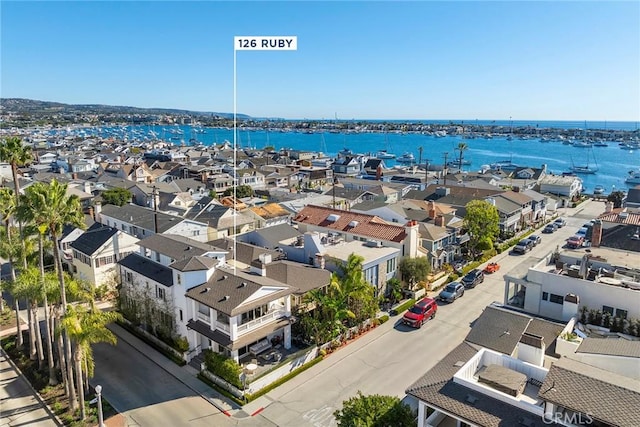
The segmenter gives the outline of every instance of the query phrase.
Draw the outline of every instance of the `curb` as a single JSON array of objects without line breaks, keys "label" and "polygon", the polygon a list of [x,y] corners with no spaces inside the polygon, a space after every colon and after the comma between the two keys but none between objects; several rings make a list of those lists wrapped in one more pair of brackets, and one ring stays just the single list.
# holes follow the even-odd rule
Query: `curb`
[{"label": "curb", "polygon": [[0,351],[5,358],[12,367],[19,375],[19,376],[23,378],[27,384],[29,388],[33,393],[38,401],[44,408],[47,413],[52,417],[55,423],[62,427],[65,425],[61,420],[52,410],[49,406],[42,398],[38,391],[34,389],[30,382],[14,362],[7,354],[4,349],[0,347]]},{"label": "curb", "polygon": [[[109,328],[114,334],[120,338],[134,349],[141,354],[146,358],[155,364],[180,382],[193,391],[221,412],[228,417],[232,416],[228,410],[220,406],[214,401],[197,390],[190,385],[183,381],[178,377],[173,374],[170,370],[166,368],[161,364],[149,356],[140,349],[129,342],[126,338],[122,336],[113,329]],[[125,332],[130,333],[126,329]],[[175,363],[173,362],[169,360],[170,363]],[[152,350],[157,352],[154,348]],[[163,354],[162,357],[166,357]],[[121,328],[118,324],[117,326]]]}]

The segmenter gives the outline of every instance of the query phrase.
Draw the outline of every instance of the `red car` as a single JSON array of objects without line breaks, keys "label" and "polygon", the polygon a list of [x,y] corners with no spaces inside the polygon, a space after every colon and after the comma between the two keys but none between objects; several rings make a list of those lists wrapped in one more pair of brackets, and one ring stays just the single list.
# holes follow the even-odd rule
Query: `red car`
[{"label": "red car", "polygon": [[484,272],[490,274],[495,272],[499,270],[500,269],[500,265],[497,263],[494,262],[490,263],[485,267]]},{"label": "red car", "polygon": [[417,328],[420,328],[425,321],[435,317],[437,309],[437,302],[432,298],[425,298],[418,302],[410,309],[405,313],[402,320],[404,324]]},{"label": "red car", "polygon": [[583,236],[576,235],[571,237],[567,240],[567,247],[574,249],[577,249],[583,246],[584,240]]}]

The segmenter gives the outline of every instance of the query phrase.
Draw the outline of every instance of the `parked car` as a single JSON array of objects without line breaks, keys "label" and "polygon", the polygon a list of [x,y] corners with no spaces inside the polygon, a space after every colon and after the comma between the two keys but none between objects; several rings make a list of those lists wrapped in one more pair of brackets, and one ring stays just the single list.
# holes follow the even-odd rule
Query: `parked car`
[{"label": "parked car", "polygon": [[499,264],[495,262],[492,262],[488,264],[483,271],[486,274],[491,274],[499,270],[500,269],[500,265]]},{"label": "parked car", "polygon": [[458,282],[451,282],[441,291],[438,297],[441,300],[447,302],[454,302],[458,298],[464,296],[465,287],[462,283]]},{"label": "parked car", "polygon": [[405,313],[402,319],[403,323],[412,327],[420,328],[425,321],[429,319],[433,319],[435,317],[437,310],[437,302],[432,298],[425,298],[418,302],[410,309]]},{"label": "parked car", "polygon": [[478,269],[473,269],[465,275],[462,279],[462,284],[467,288],[473,288],[478,284],[484,281],[484,272]]},{"label": "parked car", "polygon": [[557,218],[553,223],[555,224],[557,228],[560,228],[566,225],[566,221],[562,218]]},{"label": "parked car", "polygon": [[532,242],[532,243],[534,247],[538,244],[541,243],[541,237],[537,235],[529,235],[527,239]]},{"label": "parked car", "polygon": [[533,244],[528,239],[524,239],[519,242],[515,245],[513,249],[513,253],[522,254],[524,254],[532,249]]},{"label": "parked car", "polygon": [[567,241],[567,247],[574,249],[581,248],[584,242],[584,237],[582,236],[577,235],[570,237]]},{"label": "parked car", "polygon": [[583,226],[576,232],[576,235],[581,236],[584,238],[586,238],[588,232],[588,228]]},{"label": "parked car", "polygon": [[550,234],[556,231],[557,229],[557,225],[556,227],[555,223],[550,223],[545,226],[545,228],[541,231],[546,234]]}]

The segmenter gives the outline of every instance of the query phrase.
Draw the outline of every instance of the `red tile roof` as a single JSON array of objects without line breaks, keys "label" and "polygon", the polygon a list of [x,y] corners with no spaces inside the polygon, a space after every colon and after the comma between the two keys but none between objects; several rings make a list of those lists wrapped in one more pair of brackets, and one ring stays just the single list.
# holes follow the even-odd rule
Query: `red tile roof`
[{"label": "red tile roof", "polygon": [[[322,227],[327,229],[345,232],[368,237],[375,239],[396,242],[402,242],[407,235],[404,227],[389,224],[377,216],[368,215],[354,212],[315,206],[313,205],[308,205],[301,210],[293,220],[294,222]],[[331,213],[339,217],[335,222],[327,220]],[[354,220],[358,223],[354,226],[350,226]]]},{"label": "red tile roof", "polygon": [[606,212],[597,217],[602,221],[607,222],[620,223],[630,225],[640,226],[640,213],[630,212],[626,212],[624,208],[616,208],[610,212]]}]

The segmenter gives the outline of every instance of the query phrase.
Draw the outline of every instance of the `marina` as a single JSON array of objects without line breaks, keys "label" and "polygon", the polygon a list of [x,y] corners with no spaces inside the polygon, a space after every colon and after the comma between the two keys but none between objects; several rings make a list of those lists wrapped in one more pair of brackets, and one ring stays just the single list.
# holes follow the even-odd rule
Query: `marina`
[{"label": "marina", "polygon": [[[501,170],[507,173],[518,167],[526,166],[538,168],[545,164],[549,174],[575,173],[582,179],[585,192],[592,192],[596,185],[604,186],[609,191],[635,185],[638,178],[628,175],[628,171],[636,171],[640,166],[640,142],[637,131],[611,129],[605,146],[584,148],[575,145],[576,138],[585,134],[581,128],[563,130],[550,128],[536,136],[510,138],[509,128],[496,128],[489,134],[471,134],[460,126],[451,126],[446,134],[423,131],[401,132],[375,131],[363,128],[341,132],[327,131],[248,127],[244,123],[237,127],[235,142],[238,149],[249,150],[271,147],[277,151],[283,149],[313,152],[315,157],[341,157],[361,155],[383,159],[387,167],[423,167],[428,158],[432,166],[445,164],[445,152],[449,169],[457,169],[460,164],[459,144],[466,144],[462,159],[462,172]],[[54,151],[74,142],[87,141],[80,148],[103,140],[121,141],[131,147],[145,148],[160,144],[169,147],[191,146],[198,148],[228,146],[233,148],[234,134],[232,127],[205,127],[198,125],[121,125],[117,126],[78,126],[62,128],[33,128],[23,134],[27,140]],[[550,135],[570,134],[564,137],[550,137]]]}]

